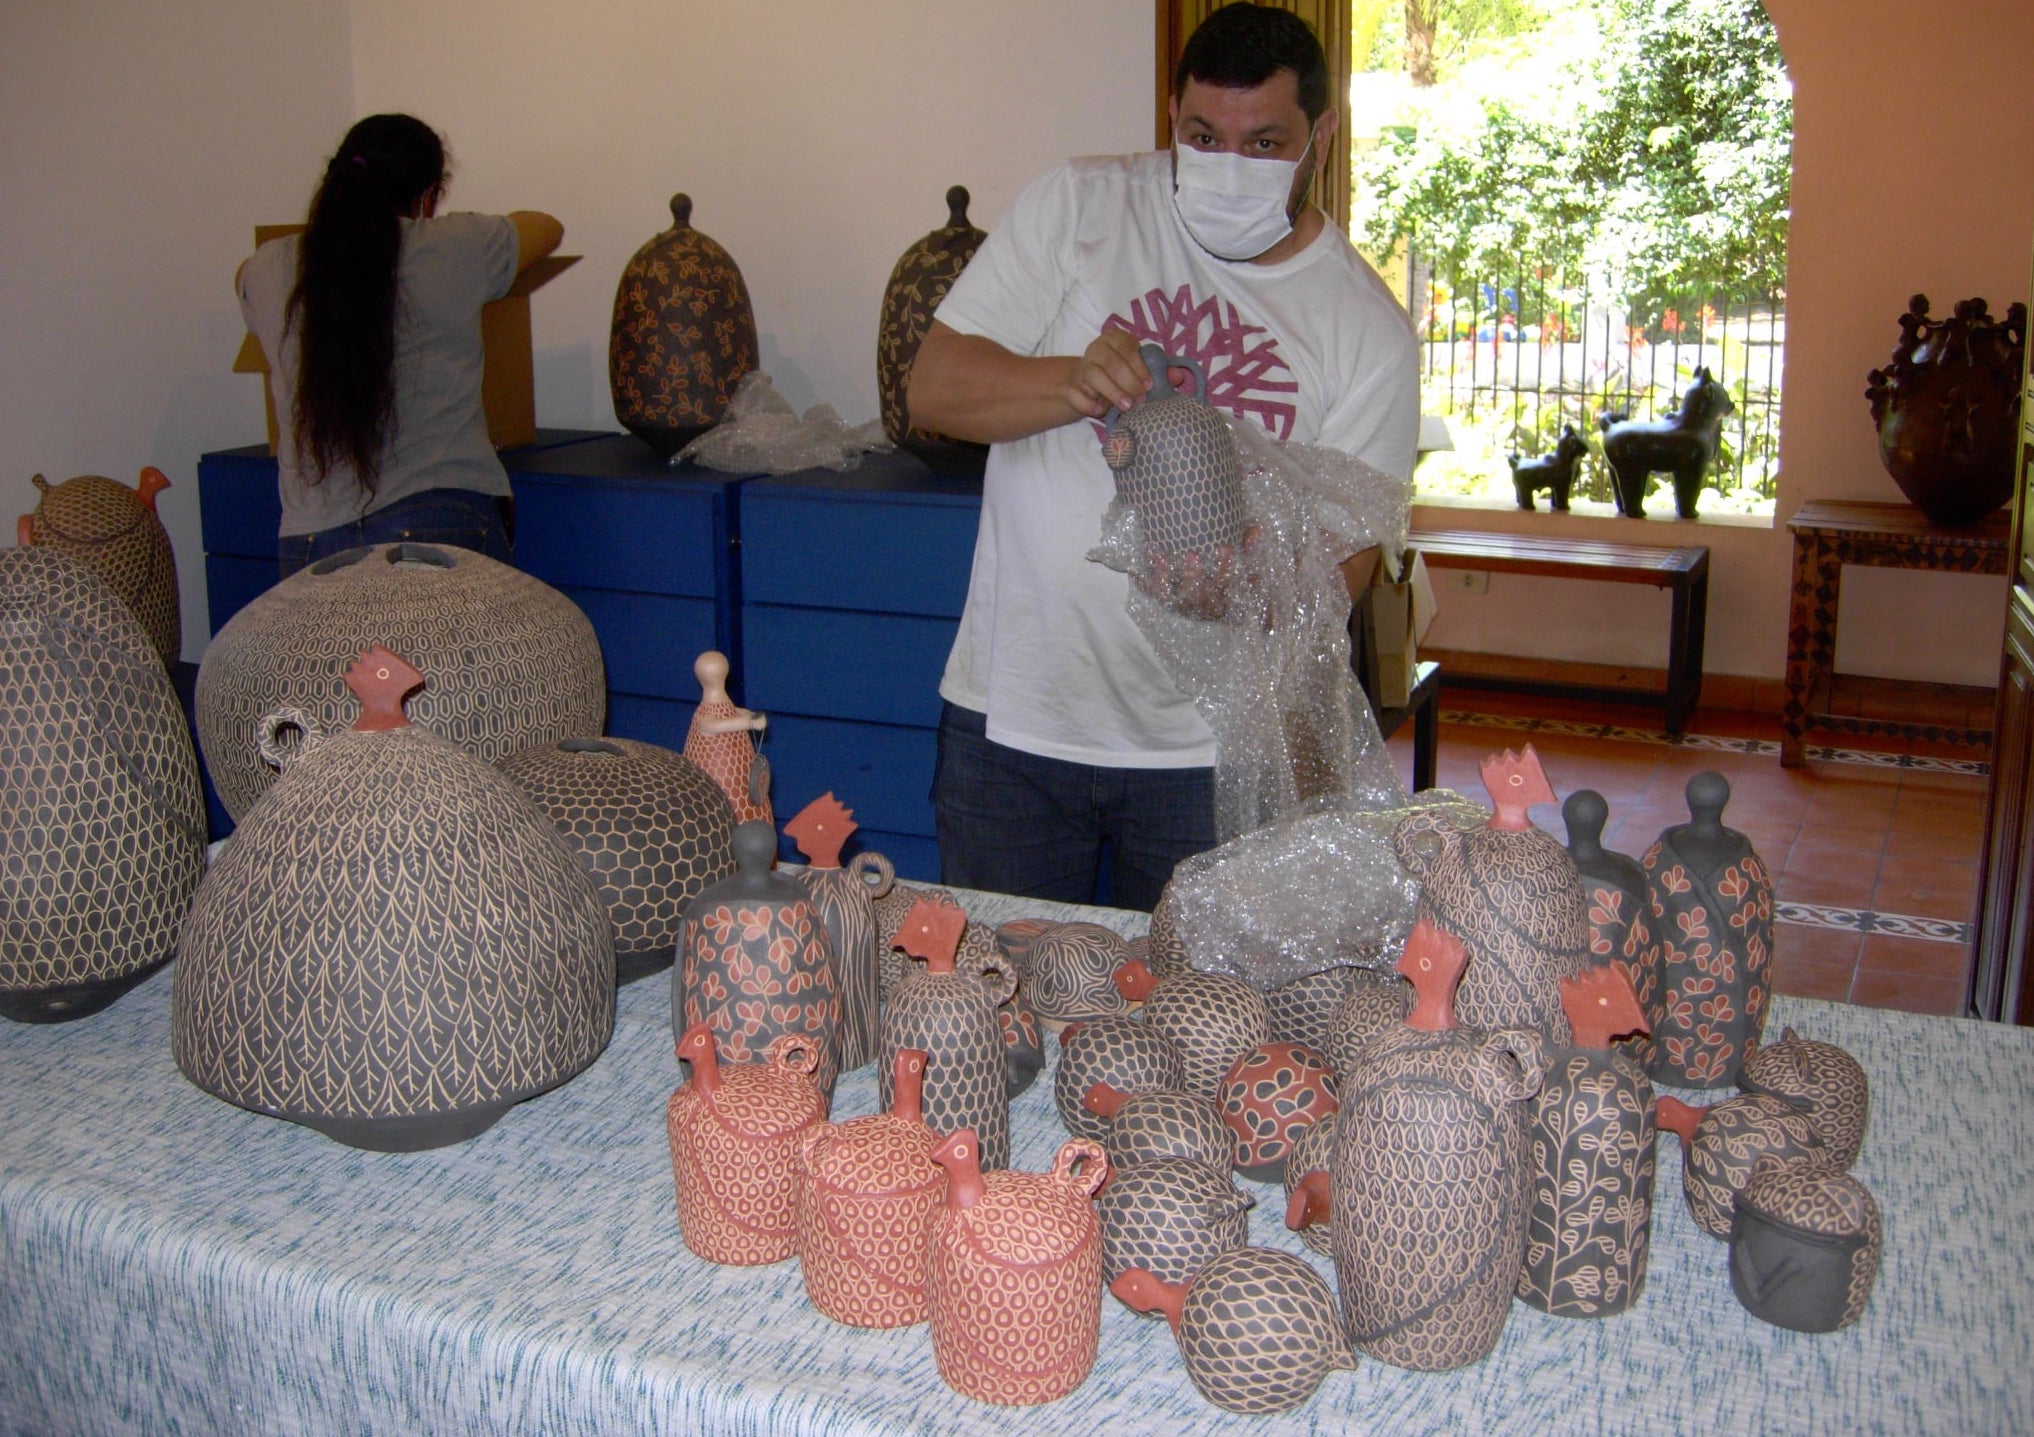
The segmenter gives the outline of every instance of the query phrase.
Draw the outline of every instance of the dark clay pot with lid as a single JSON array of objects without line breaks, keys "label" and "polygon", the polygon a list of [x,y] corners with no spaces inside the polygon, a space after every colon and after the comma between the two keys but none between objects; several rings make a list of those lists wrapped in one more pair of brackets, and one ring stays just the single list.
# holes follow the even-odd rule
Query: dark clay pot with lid
[{"label": "dark clay pot with lid", "polygon": [[1854,1323],[1862,1314],[1874,1285],[1882,1254],[1883,1230],[1876,1201],[1860,1181],[1825,1164],[1761,1157],[1735,1198],[1731,1234],[1730,1270],[1733,1294],[1752,1315],[1775,1325],[1807,1333],[1831,1332]]},{"label": "dark clay pot with lid", "polygon": [[[1601,837],[1609,816],[1609,803],[1596,790],[1582,789],[1571,794],[1562,805],[1568,851],[1582,877],[1588,908],[1590,962],[1597,964],[1615,961],[1625,965],[1636,986],[1652,961],[1652,937],[1645,870],[1636,858],[1604,847]],[[1622,1043],[1643,1068],[1651,1063],[1653,1046],[1649,1037],[1633,1037]]]},{"label": "dark clay pot with lid", "polygon": [[1846,1172],[1855,1164],[1862,1147],[1870,1113],[1869,1081],[1857,1059],[1838,1046],[1801,1037],[1789,1026],[1779,1042],[1760,1046],[1747,1058],[1737,1077],[1741,1091],[1774,1097],[1798,1108],[1814,1127],[1832,1162]]}]

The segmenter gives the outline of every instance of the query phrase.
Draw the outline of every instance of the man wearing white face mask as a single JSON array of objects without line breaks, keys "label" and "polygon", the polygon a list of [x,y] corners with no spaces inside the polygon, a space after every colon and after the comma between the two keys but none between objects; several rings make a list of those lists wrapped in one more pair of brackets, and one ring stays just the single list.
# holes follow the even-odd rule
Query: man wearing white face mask
[{"label": "man wearing white face mask", "polygon": [[[1417,370],[1410,319],[1348,242],[1307,199],[1334,130],[1324,54],[1302,20],[1271,7],[1235,3],[1213,13],[1188,41],[1174,80],[1172,151],[1070,161],[1033,183],[998,224],[942,304],[917,357],[908,395],[914,425],[992,444],[967,607],[940,687],[945,703],[933,791],[944,882],[1078,902],[1092,899],[1105,842],[1113,856],[1108,896],[1121,906],[1149,908],[1178,860],[1213,844],[1213,735],[1127,615],[1127,577],[1087,558],[1114,490],[1097,423],[1112,406],[1133,407],[1152,385],[1137,345],[1149,340],[1204,367],[1210,401],[1283,441],[1332,446],[1400,477],[1410,473],[1418,424]],[[1200,591],[1219,584],[1229,557],[1214,553],[1164,581]]]}]

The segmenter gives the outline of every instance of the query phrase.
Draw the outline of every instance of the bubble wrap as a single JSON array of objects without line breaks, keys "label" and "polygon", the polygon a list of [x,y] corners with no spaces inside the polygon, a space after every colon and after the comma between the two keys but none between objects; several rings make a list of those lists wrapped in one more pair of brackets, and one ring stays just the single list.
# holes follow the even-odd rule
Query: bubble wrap
[{"label": "bubble wrap", "polygon": [[1188,617],[1154,596],[1153,560],[1140,536],[1136,510],[1113,500],[1105,512],[1101,542],[1087,557],[1132,576],[1128,612],[1182,691],[1191,698],[1216,737],[1216,831],[1224,841],[1270,822],[1303,800],[1339,795],[1361,808],[1399,808],[1407,798],[1351,665],[1348,631],[1351,601],[1338,563],[1360,549],[1379,543],[1395,558],[1404,550],[1412,486],[1337,450],[1269,441],[1256,425],[1225,416],[1240,455],[1252,534],[1230,562],[1226,612],[1215,618]]},{"label": "bubble wrap", "polygon": [[894,447],[885,434],[880,418],[849,429],[829,404],[816,404],[800,416],[775,389],[767,373],[754,369],[742,377],[722,421],[681,448],[669,461],[674,465],[689,461],[723,472],[787,474],[820,467],[843,471],[858,466],[862,452],[887,452]]},{"label": "bubble wrap", "polygon": [[1466,830],[1487,824],[1491,811],[1446,789],[1433,789],[1391,808],[1364,808],[1347,795],[1311,799],[1283,817],[1179,864],[1165,893],[1174,925],[1195,968],[1236,977],[1267,991],[1337,965],[1389,968],[1414,922],[1419,886],[1396,858],[1391,837],[1401,822],[1415,812],[1431,808]]}]

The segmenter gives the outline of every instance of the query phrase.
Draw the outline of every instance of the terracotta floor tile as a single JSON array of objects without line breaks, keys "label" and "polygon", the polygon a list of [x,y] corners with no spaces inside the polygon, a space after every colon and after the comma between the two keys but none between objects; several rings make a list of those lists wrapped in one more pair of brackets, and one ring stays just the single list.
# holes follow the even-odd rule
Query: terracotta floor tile
[{"label": "terracotta floor tile", "polygon": [[1855,967],[1845,964],[1776,962],[1772,978],[1772,990],[1786,995],[1840,1002],[1849,1002],[1855,975]]},{"label": "terracotta floor tile", "polygon": [[1967,945],[1877,933],[1865,934],[1858,962],[1860,973],[1902,974],[1918,978],[1964,981],[1968,971],[1970,951]]},{"label": "terracotta floor tile", "polygon": [[1774,961],[1777,969],[1784,970],[1798,965],[1840,967],[1848,971],[1856,967],[1864,935],[1853,929],[1825,928],[1807,924],[1779,923],[1774,928]]},{"label": "terracotta floor tile", "polygon": [[1965,837],[1949,837],[1935,834],[1917,833],[1896,826],[1888,835],[1886,850],[1888,857],[1904,861],[1910,859],[1952,859],[1976,862],[1981,852],[1981,829]]},{"label": "terracotta floor tile", "polygon": [[1975,861],[1902,857],[1893,857],[1883,863],[1871,898],[1874,911],[1964,921],[1970,918],[1976,888],[1977,868]]},{"label": "terracotta floor tile", "polygon": [[1878,863],[1863,855],[1855,866],[1825,867],[1797,872],[1790,868],[1775,881],[1776,895],[1780,900],[1820,906],[1830,906],[1861,910],[1868,908],[1877,876]]},{"label": "terracotta floor tile", "polygon": [[1860,969],[1853,984],[1850,1001],[1857,1004],[1933,1015],[1950,1016],[1961,1012],[1966,986],[1962,979],[1945,979]]},{"label": "terracotta floor tile", "polygon": [[1788,849],[1778,854],[1776,878],[1784,873],[1811,874],[1854,867],[1868,862],[1876,869],[1886,841],[1885,835],[1867,830],[1830,829],[1804,830],[1798,832]]}]

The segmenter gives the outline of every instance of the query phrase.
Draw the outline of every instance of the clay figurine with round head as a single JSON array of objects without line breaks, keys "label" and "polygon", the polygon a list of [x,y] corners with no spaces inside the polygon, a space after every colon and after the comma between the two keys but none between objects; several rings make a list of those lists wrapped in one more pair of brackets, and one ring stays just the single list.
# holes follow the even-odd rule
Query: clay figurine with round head
[{"label": "clay figurine with round head", "polygon": [[737,824],[757,819],[775,825],[769,799],[768,764],[757,754],[752,734],[764,731],[768,717],[735,705],[726,690],[729,662],[719,651],[704,651],[693,666],[703,694],[692,718],[683,754],[706,772],[727,795]]}]

